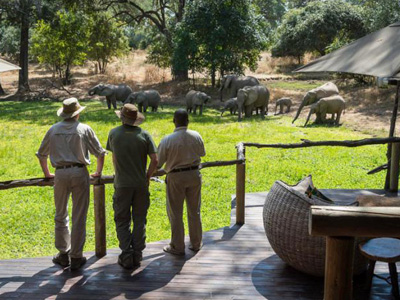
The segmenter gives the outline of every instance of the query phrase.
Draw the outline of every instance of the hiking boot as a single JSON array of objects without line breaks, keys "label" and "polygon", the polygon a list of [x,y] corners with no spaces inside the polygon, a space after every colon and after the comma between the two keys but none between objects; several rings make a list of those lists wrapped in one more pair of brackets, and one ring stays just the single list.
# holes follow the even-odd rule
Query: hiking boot
[{"label": "hiking boot", "polygon": [[[118,258],[118,264],[125,269],[133,269],[135,266],[134,259],[132,254],[120,254]],[[140,262],[139,260],[139,264],[140,266]]]},{"label": "hiking boot", "polygon": [[86,262],[87,261],[86,257],[82,257],[80,258],[71,258],[71,263],[70,270],[73,271],[80,269]]},{"label": "hiking boot", "polygon": [[64,268],[69,266],[70,265],[69,250],[68,252],[63,254],[64,253],[59,253],[53,257],[52,262],[55,264],[57,264]]},{"label": "hiking boot", "polygon": [[178,251],[169,245],[165,246],[164,245],[163,251],[174,255],[180,256],[184,256],[185,254],[185,253],[183,250],[182,252]]}]

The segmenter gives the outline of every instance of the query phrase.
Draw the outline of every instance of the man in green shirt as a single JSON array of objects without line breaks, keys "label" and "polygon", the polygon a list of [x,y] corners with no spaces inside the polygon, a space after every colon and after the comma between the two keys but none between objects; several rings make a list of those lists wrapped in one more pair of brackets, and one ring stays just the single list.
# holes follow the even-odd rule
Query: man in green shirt
[{"label": "man in green shirt", "polygon": [[[115,171],[113,204],[117,235],[119,242],[119,246],[122,251],[118,258],[118,262],[123,268],[130,269],[139,266],[142,259],[142,252],[145,247],[146,233],[145,235],[147,212],[150,204],[149,193],[149,184],[151,176],[157,168],[157,148],[149,133],[138,127],[144,120],[144,116],[140,113],[135,105],[131,104],[125,104],[120,111],[116,111],[117,116],[121,119],[122,125],[111,130],[109,134],[106,149],[112,152],[113,162]],[[150,164],[146,173],[147,157],[150,156]],[[131,229],[131,222],[133,222],[133,229]]]}]

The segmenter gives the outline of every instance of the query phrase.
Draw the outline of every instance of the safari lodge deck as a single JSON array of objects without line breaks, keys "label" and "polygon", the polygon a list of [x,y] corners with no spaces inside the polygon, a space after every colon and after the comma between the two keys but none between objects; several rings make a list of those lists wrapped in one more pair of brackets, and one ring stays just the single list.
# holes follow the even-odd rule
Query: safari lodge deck
[{"label": "safari lodge deck", "polygon": [[[196,254],[187,249],[185,257],[177,257],[164,253],[162,248],[168,241],[161,241],[147,244],[142,264],[138,269],[131,271],[124,270],[117,263],[118,249],[110,249],[103,258],[98,259],[93,252],[86,253],[89,262],[79,271],[72,272],[68,269],[63,270],[53,264],[50,257],[7,260],[0,261],[0,299],[29,299],[33,300],[46,299],[93,299],[97,300],[108,299],[266,299],[274,300],[293,299],[323,299],[324,279],[305,275],[288,266],[274,253],[266,237],[263,226],[262,213],[266,192],[245,195],[245,224],[241,226],[235,225],[236,206],[235,198],[232,202],[231,226],[209,231],[204,233],[204,247]],[[364,277],[354,277],[353,299],[392,299],[390,286],[387,282],[374,277],[370,296],[362,292]],[[386,277],[390,274],[386,263],[377,263],[375,273]]]}]

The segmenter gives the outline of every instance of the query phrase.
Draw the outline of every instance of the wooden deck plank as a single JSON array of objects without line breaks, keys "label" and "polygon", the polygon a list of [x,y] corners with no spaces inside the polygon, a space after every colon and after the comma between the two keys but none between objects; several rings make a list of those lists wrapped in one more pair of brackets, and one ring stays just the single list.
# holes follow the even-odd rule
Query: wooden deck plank
[{"label": "wooden deck plank", "polygon": [[[323,279],[305,275],[287,266],[273,251],[265,235],[262,220],[263,205],[266,193],[246,194],[246,224],[241,227],[234,225],[210,231],[204,233],[204,247],[196,254],[187,249],[184,258],[163,253],[162,248],[169,241],[160,241],[148,244],[144,252],[144,257],[141,267],[133,271],[123,270],[117,263],[119,249],[109,249],[106,257],[97,260],[93,252],[84,253],[88,258],[88,262],[82,270],[74,272],[63,270],[52,264],[51,257],[17,259],[0,261],[0,299],[28,299],[32,300],[57,299],[70,300],[151,299],[269,299],[275,300],[296,299],[310,300],[323,298]],[[390,286],[385,282],[375,277],[370,298],[363,296],[357,299],[392,299],[390,295]],[[387,264],[378,263],[375,272],[384,276],[388,276]],[[348,195],[348,191],[341,191],[339,194],[343,201],[350,201],[354,198]],[[358,278],[355,282],[355,292],[357,293],[362,285],[362,280]],[[232,201],[232,223],[233,225],[235,217],[235,201]]]}]

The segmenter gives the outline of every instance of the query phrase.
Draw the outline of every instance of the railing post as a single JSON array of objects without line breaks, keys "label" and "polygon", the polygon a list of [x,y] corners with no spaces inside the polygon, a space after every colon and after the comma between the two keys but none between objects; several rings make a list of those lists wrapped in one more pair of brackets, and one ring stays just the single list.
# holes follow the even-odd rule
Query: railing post
[{"label": "railing post", "polygon": [[390,186],[389,188],[390,192],[398,192],[399,171],[400,148],[400,143],[393,143],[391,149],[391,154],[390,175]]},{"label": "railing post", "polygon": [[245,148],[242,142],[237,145],[237,160],[243,160],[243,162],[236,165],[236,224],[241,225],[245,224]]},{"label": "railing post", "polygon": [[93,184],[94,198],[94,205],[95,227],[95,252],[97,257],[101,257],[105,256],[107,252],[106,243],[106,227],[105,204],[105,184]]}]

